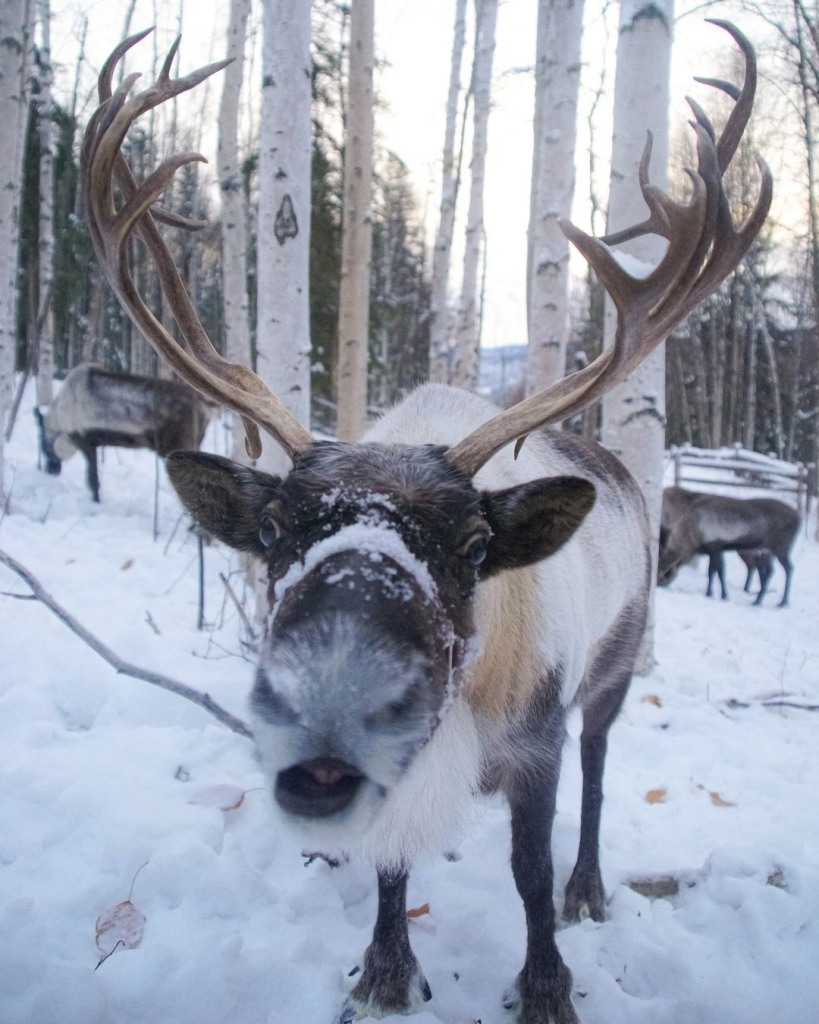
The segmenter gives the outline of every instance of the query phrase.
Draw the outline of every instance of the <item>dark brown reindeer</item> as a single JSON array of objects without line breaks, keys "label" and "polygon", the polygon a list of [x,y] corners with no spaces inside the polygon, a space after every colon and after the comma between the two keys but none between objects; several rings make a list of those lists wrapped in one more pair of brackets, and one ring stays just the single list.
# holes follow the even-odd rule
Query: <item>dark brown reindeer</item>
[{"label": "dark brown reindeer", "polygon": [[[384,417],[359,443],[316,441],[251,370],[222,360],[202,330],[154,219],[153,206],[181,165],[201,157],[189,153],[170,159],[137,187],[119,151],[133,119],[219,70],[221,63],[172,81],[172,51],[155,85],[129,99],[135,74],[111,94],[114,66],[141,35],[121,43],[100,73],[100,105],[85,135],[83,160],[92,238],[109,283],[136,325],[183,378],[244,416],[251,454],[260,452],[259,426],[272,435],[293,462],[283,479],[211,455],[178,452],[168,459],[169,474],[184,503],[203,527],[231,546],[254,553],[268,564],[270,608],[251,701],[255,738],[277,811],[320,849],[323,843],[370,859],[378,873],[379,905],[374,934],[340,1021],[405,1012],[432,996],[409,944],[405,906],[408,869],[420,849],[443,847],[475,792],[501,789],[511,802],[513,874],[527,913],[528,939],[525,963],[507,1000],[521,1024],[571,1024],[578,1021],[571,1000],[571,976],[556,947],[551,834],[567,710],[579,704],[584,717],[581,751],[584,779],[579,855],[565,894],[563,917],[604,919],[605,899],[597,856],[607,733],[625,697],[643,630],[651,581],[648,520],[639,487],[613,456],[591,441],[540,429],[579,412],[624,378],[737,265],[763,223],[771,200],[771,175],[760,160],[761,195],[746,224],[735,230],[721,182],[752,111],[755,78],[754,51],[735,27],[721,21],[746,56],[744,89],[712,82],[738,100],[719,139],[703,111],[693,103],[698,150],[689,203],[676,203],[648,182],[649,140],[639,179],[652,216],[630,234],[658,231],[670,242],[662,262],[646,279],[633,279],[617,264],[606,245],[565,222],[563,229],[596,270],[619,311],[615,344],[590,365],[503,413],[474,395],[444,386],[421,387]],[[147,245],[188,348],[182,350],[140,299],[129,271],[127,240],[133,231]],[[114,203],[114,179],[123,197]]]},{"label": "dark brown reindeer", "polygon": [[724,551],[736,551],[742,556],[748,570],[745,591],[749,590],[754,568],[759,572],[761,588],[753,604],[761,605],[773,573],[772,555],[778,559],[786,574],[785,589],[779,606],[784,607],[788,602],[793,570],[790,554],[800,526],[800,515],[789,506],[775,499],[763,498],[740,499],[685,490],[675,487],[664,490],[658,578],[659,585],[669,585],[681,565],[685,564],[698,554],[709,556],[707,596],[712,596],[714,578],[719,577],[723,601],[728,599],[724,573]]},{"label": "dark brown reindeer", "polygon": [[86,480],[94,501],[99,502],[99,481],[96,449],[108,446],[152,449],[164,458],[174,451],[199,447],[211,416],[217,411],[217,405],[205,399],[184,382],[109,372],[94,364],[82,364],[69,371],[59,392],[45,414],[35,407],[42,455],[46,471],[55,476],[61,472],[62,463],[78,450],[85,456],[87,464]]},{"label": "dark brown reindeer", "polygon": [[[663,493],[661,517],[659,554],[661,558],[667,545],[670,532],[673,526],[688,510],[690,506],[702,493],[674,486],[666,488]],[[758,573],[761,586],[766,586],[773,571],[773,557],[770,552],[764,549],[751,549],[736,551],[746,568],[746,578],[743,590],[747,593],[751,592],[754,575]],[[668,585],[676,574],[657,581],[660,586]],[[712,585],[713,577],[709,574],[709,584],[705,596],[712,596]],[[726,599],[724,573],[719,576],[723,588],[723,599]]]}]

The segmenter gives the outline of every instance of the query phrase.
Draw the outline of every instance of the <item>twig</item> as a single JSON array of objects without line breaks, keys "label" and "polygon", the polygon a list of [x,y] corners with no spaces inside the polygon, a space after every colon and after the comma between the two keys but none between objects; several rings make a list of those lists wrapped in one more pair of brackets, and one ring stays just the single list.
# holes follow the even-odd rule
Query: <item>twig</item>
[{"label": "twig", "polygon": [[204,629],[205,621],[204,591],[205,581],[204,550],[204,541],[202,533],[198,532],[197,536],[198,544],[198,599],[197,622],[197,630],[201,631]]},{"label": "twig", "polygon": [[9,512],[16,474],[16,467],[13,467],[11,481],[0,515],[0,525],[1,527],[6,516]]},{"label": "twig", "polygon": [[251,640],[255,641],[256,636],[246,612],[225,575],[219,571],[219,577],[228,595],[236,608],[239,615]]},{"label": "twig", "polygon": [[30,601],[36,601],[37,597],[32,594],[19,594],[11,592],[1,591],[0,596],[8,597],[19,600]]},{"label": "twig", "polygon": [[46,591],[35,577],[23,566],[0,549],[0,561],[26,582],[33,594],[73,632],[90,647],[118,673],[131,676],[176,694],[198,705],[235,733],[252,739],[252,733],[245,723],[218,705],[207,693],[203,693],[161,674],[140,667],[125,661],[87,630]]},{"label": "twig", "polygon": [[175,536],[177,530],[185,514],[183,511],[178,518],[176,522],[165,546],[163,550],[163,556],[167,555],[169,547],[173,540]]},{"label": "twig", "polygon": [[154,633],[158,636],[162,635],[160,630],[153,618],[149,610],[146,610],[145,620]]}]

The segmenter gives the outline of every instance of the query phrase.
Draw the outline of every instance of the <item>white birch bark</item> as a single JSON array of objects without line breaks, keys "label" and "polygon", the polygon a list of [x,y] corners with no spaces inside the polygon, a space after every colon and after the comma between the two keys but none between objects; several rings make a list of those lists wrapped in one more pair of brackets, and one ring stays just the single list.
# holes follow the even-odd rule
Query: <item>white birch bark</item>
[{"label": "white birch bark", "polygon": [[[235,61],[225,69],[219,117],[218,154],[218,170],[222,205],[221,226],[222,260],[221,264],[227,359],[250,367],[251,356],[248,314],[247,275],[247,241],[243,189],[239,155],[238,125],[243,76],[246,29],[250,6],[249,0],[231,0],[228,33],[227,57]],[[249,461],[244,442],[244,431],[239,417],[234,416],[233,443],[233,459],[245,463]]]},{"label": "white birch bark", "polygon": [[449,372],[448,337],[449,329],[448,304],[448,285],[451,251],[455,218],[458,182],[454,160],[458,105],[461,88],[461,70],[466,31],[466,0],[456,0],[456,7],[449,86],[446,113],[439,226],[433,254],[430,339],[430,381],[446,383]]},{"label": "white birch bark", "polygon": [[347,129],[345,144],[341,280],[339,305],[339,355],[337,388],[338,402],[337,433],[340,440],[358,440],[366,427],[368,370],[369,304],[372,238],[373,86],[374,51],[374,0],[352,0],[351,10]]},{"label": "white birch bark", "polygon": [[[272,387],[289,410],[309,428],[310,404],[309,249],[311,200],[311,4],[305,0],[264,0],[258,231],[257,373]],[[290,466],[287,458],[274,442],[268,438],[258,465],[271,473],[282,473]]]},{"label": "white birch bark", "polygon": [[[613,141],[608,223],[607,232],[617,231],[644,219],[646,211],[638,183],[638,167],[648,128],[653,132],[654,144],[650,175],[655,186],[667,187],[669,78],[674,10],[673,0],[622,0],[621,7],[615,83]],[[665,344],[661,345],[622,383],[603,399],[602,442],[620,458],[638,482],[646,500],[651,524],[652,582],[649,621],[638,659],[637,672],[645,675],[654,665],[654,584],[659,537],[665,428]],[[666,242],[650,235],[619,247],[636,259],[652,265],[660,261]],[[607,298],[604,342],[612,344],[616,321],[613,305]]]},{"label": "white birch bark", "polygon": [[50,0],[39,0],[41,31],[40,58],[40,90],[38,101],[40,152],[39,197],[39,306],[35,328],[38,349],[37,358],[36,399],[39,407],[49,406],[53,397],[53,339],[52,291],[54,275],[53,181],[54,127],[52,117],[52,92],[53,74],[50,45]]},{"label": "white birch bark", "polygon": [[527,395],[534,394],[565,375],[569,320],[569,245],[557,222],[559,217],[570,215],[574,191],[576,126],[584,0],[539,0],[536,51],[534,138],[529,238]]},{"label": "white birch bark", "polygon": [[473,391],[478,384],[479,366],[479,345],[477,315],[477,291],[481,244],[483,236],[483,199],[491,92],[492,65],[494,53],[498,0],[476,0],[476,45],[473,74],[473,133],[470,198],[467,222],[463,277],[456,332],[455,345],[453,384]]},{"label": "white birch bark", "polygon": [[0,123],[3,127],[3,143],[0,147],[0,507],[5,499],[3,476],[3,448],[6,419],[10,410],[13,388],[16,341],[16,318],[18,211],[22,171],[22,154],[27,117],[26,70],[29,49],[30,9],[28,0],[6,0],[0,7]]}]

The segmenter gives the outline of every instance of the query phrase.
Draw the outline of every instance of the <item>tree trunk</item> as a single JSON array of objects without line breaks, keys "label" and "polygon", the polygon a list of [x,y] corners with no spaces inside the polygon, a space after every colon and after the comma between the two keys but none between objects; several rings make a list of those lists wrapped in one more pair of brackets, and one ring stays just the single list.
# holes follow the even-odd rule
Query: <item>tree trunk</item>
[{"label": "tree trunk", "polygon": [[439,226],[433,256],[430,340],[430,380],[444,384],[449,378],[449,345],[448,282],[459,178],[456,173],[454,156],[461,69],[466,29],[466,0],[457,0],[446,116]]},{"label": "tree trunk", "polygon": [[344,161],[344,189],[341,278],[339,302],[339,348],[337,433],[340,440],[358,440],[366,426],[369,341],[369,301],[372,240],[373,83],[374,49],[374,0],[352,0],[350,30],[349,101]]},{"label": "tree trunk", "polygon": [[[658,187],[667,187],[669,79],[673,17],[673,0],[622,0],[621,6],[615,86],[613,140],[608,226],[609,233],[644,219],[645,213],[638,181],[638,168],[648,128],[655,137],[650,180]],[[603,442],[621,459],[640,485],[647,503],[651,527],[652,581],[655,577],[662,493],[665,416],[665,348],[664,343],[603,400]],[[623,246],[632,256],[651,264],[657,264],[664,249],[663,241],[651,235]],[[654,662],[654,598],[652,586],[649,617],[636,669],[641,675],[649,672]],[[616,320],[613,304],[607,300],[606,343],[612,344]]]},{"label": "tree trunk", "polygon": [[[240,102],[242,88],[246,29],[250,6],[249,0],[231,0],[227,56],[235,61],[224,70],[223,88],[219,116],[218,169],[222,206],[221,222],[223,311],[226,341],[226,356],[230,361],[249,366],[251,361],[247,285],[247,246],[243,183],[240,166],[238,130]],[[235,461],[250,462],[244,443],[244,431],[239,416],[234,416],[232,455]]]},{"label": "tree trunk", "polygon": [[[312,66],[310,50],[311,4],[302,0],[265,0],[260,141],[258,238],[257,372],[276,392],[287,408],[303,423],[309,427],[310,406],[309,249],[311,201],[311,90]],[[275,443],[268,439],[258,465],[272,473],[283,473],[289,468],[289,462]]]},{"label": "tree trunk", "polygon": [[23,142],[28,113],[26,87],[26,72],[29,50],[30,10],[28,0],[8,0],[0,6],[0,122],[4,130],[3,144],[0,148],[0,506],[4,500],[3,469],[3,436],[12,398],[16,349],[16,321],[18,210],[21,187]]},{"label": "tree trunk", "polygon": [[583,0],[539,0],[538,12],[533,160],[529,231],[528,331],[527,394],[534,394],[565,375],[569,320],[569,244],[557,223],[559,216],[570,216],[574,192],[576,123],[580,73],[580,55],[583,19]]},{"label": "tree trunk", "polygon": [[476,0],[476,43],[473,74],[473,132],[470,199],[467,223],[463,276],[456,334],[453,382],[458,386],[471,390],[477,386],[479,375],[479,360],[477,310],[477,291],[481,244],[483,233],[483,197],[491,92],[491,82],[498,0]]},{"label": "tree trunk", "polygon": [[51,105],[51,92],[53,77],[50,46],[50,0],[39,0],[41,25],[40,72],[40,90],[38,102],[40,141],[39,212],[39,305],[36,330],[37,354],[37,404],[41,407],[50,405],[53,397],[53,319],[51,304],[54,271],[53,184],[54,129]]}]

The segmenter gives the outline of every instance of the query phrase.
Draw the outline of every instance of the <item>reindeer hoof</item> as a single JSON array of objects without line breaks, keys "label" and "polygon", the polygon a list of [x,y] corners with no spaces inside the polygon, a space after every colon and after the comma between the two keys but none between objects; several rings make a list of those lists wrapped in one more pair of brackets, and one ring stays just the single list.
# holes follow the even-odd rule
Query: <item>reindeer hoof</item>
[{"label": "reindeer hoof", "polygon": [[591,872],[574,872],[566,888],[562,916],[565,921],[572,923],[581,922],[589,917],[598,922],[605,921],[605,909],[606,897],[599,871]]},{"label": "reindeer hoof", "polygon": [[366,969],[359,982],[347,999],[336,1024],[351,1024],[355,1021],[367,1019],[379,1019],[396,1014],[406,1015],[415,1012],[432,999],[432,991],[417,963],[408,983],[400,984],[397,979],[387,978],[376,979],[369,977]]},{"label": "reindeer hoof", "polygon": [[504,1009],[516,1011],[515,1021],[519,1024],[580,1024],[571,1002],[571,974],[562,961],[558,961],[557,970],[551,977],[538,977],[536,984],[524,977],[525,967],[512,986],[503,996]]}]

